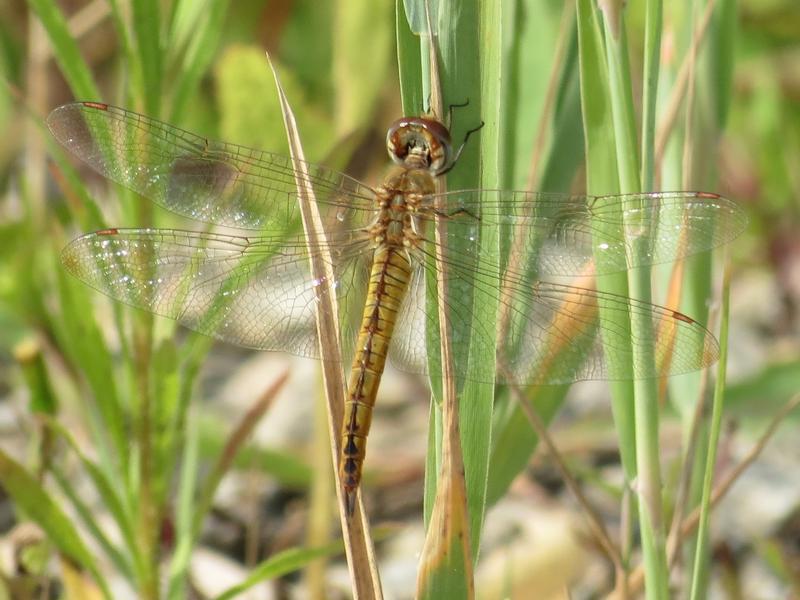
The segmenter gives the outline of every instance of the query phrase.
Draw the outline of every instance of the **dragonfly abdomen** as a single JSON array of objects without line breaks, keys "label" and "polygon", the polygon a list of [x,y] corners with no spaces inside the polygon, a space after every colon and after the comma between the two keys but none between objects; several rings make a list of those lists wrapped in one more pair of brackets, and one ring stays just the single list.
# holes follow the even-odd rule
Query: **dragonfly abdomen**
[{"label": "dragonfly abdomen", "polygon": [[406,251],[400,248],[383,245],[375,250],[365,307],[349,382],[342,429],[342,453],[340,457],[339,471],[348,512],[352,515],[355,498],[355,492],[360,482],[362,465],[365,457],[366,441],[371,423],[372,412],[382,374],[385,366],[389,345],[400,306],[407,290],[411,272],[411,266]]}]

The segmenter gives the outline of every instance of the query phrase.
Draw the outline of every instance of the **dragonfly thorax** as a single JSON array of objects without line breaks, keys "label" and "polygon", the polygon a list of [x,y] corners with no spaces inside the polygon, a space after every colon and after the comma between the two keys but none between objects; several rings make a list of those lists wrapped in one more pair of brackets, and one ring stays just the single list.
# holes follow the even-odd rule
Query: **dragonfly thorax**
[{"label": "dragonfly thorax", "polygon": [[435,191],[434,177],[430,170],[423,168],[410,168],[406,165],[393,167],[387,174],[382,184],[376,188],[376,207],[379,212],[370,232],[373,240],[376,244],[387,244],[394,247],[407,246],[409,242],[408,235],[416,229],[414,217],[421,204]]},{"label": "dragonfly thorax", "polygon": [[387,150],[393,161],[408,168],[425,169],[437,175],[449,167],[452,154],[452,146],[449,131],[441,122],[432,117],[407,117],[396,120],[390,127],[387,133]]}]

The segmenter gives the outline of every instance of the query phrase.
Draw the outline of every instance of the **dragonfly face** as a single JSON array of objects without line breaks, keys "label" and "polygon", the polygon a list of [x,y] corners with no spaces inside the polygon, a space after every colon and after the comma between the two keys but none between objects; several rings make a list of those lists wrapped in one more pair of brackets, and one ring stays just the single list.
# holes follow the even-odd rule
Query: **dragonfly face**
[{"label": "dragonfly face", "polygon": [[[670,192],[616,196],[590,196],[482,189],[434,193],[434,178],[450,169],[454,160],[448,129],[427,116],[398,119],[387,133],[387,148],[396,165],[382,184],[374,188],[326,167],[306,163],[301,170],[289,157],[207,139],[124,109],[90,102],[65,105],[52,112],[47,122],[56,139],[97,171],[174,212],[219,227],[209,232],[157,229],[107,229],[75,239],[63,252],[64,265],[76,276],[116,299],[175,319],[193,329],[242,346],[316,357],[315,301],[320,283],[309,273],[310,256],[331,257],[330,290],[337,295],[343,348],[354,349],[342,437],[343,452],[339,469],[350,511],[359,480],[372,408],[386,357],[402,369],[422,374],[441,370],[436,358],[427,352],[438,316],[428,301],[427,283],[437,278],[436,256],[440,249],[453,293],[444,301],[453,337],[453,368],[457,377],[479,381],[536,384],[568,383],[584,379],[627,379],[675,374],[703,368],[716,360],[718,348],[713,336],[695,320],[674,310],[595,290],[594,275],[672,261],[727,243],[743,230],[747,220],[740,206],[719,196],[700,192]],[[326,241],[311,245],[301,233],[296,184],[299,177],[312,186],[326,229]],[[620,319],[649,318],[653,328],[635,337],[614,324]],[[496,322],[474,323],[473,306],[497,305]],[[633,356],[643,352],[655,358],[655,366],[639,368]],[[432,225],[437,218],[447,221],[443,239],[435,239]],[[497,357],[497,364],[473,365],[472,354]],[[361,319],[352,319],[353,309],[361,306]],[[629,251],[635,238],[638,252]]]},{"label": "dragonfly face", "polygon": [[439,121],[431,117],[404,117],[394,122],[389,128],[387,134],[387,149],[391,158],[396,164],[412,168],[424,168],[429,170],[432,174],[437,175],[449,167],[452,159],[452,145],[449,130]]}]

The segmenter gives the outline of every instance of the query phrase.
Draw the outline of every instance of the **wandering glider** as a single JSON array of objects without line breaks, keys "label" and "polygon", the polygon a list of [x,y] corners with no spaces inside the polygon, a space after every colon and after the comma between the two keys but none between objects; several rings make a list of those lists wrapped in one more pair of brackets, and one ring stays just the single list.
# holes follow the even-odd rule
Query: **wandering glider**
[{"label": "wandering glider", "polygon": [[[85,102],[65,105],[51,112],[47,122],[55,138],[96,171],[178,214],[216,226],[203,232],[168,229],[107,229],[79,237],[63,251],[64,265],[76,276],[115,299],[175,319],[193,329],[245,347],[316,357],[318,344],[314,323],[319,279],[311,277],[310,254],[326,255],[333,281],[326,282],[337,295],[342,348],[354,349],[347,393],[339,470],[349,512],[359,483],[373,406],[387,356],[402,369],[420,374],[438,368],[430,331],[438,331],[438,315],[426,287],[437,279],[436,243],[442,244],[450,288],[445,307],[453,337],[453,367],[459,378],[520,384],[555,384],[587,379],[626,379],[656,376],[632,358],[643,351],[660,365],[658,376],[700,369],[717,359],[715,338],[691,317],[670,309],[593,289],[593,275],[620,272],[709,250],[736,237],[746,225],[745,214],[736,204],[715,194],[676,192],[615,196],[590,196],[496,190],[474,190],[434,193],[435,178],[452,168],[456,157],[447,127],[432,117],[401,118],[388,129],[387,147],[394,164],[382,184],[374,188],[327,167],[304,163],[300,170],[289,157],[211,140],[138,114],[101,103]],[[325,228],[325,240],[311,245],[302,234],[297,196],[297,177],[312,185]],[[633,335],[612,316],[621,312],[624,320],[647,318],[653,325]],[[473,322],[474,308],[494,305],[497,318],[487,323]],[[470,352],[485,356],[497,355],[497,368],[470,362]],[[446,222],[439,242],[434,234],[434,220]],[[579,277],[577,282],[545,282],[546,278]],[[364,306],[360,321],[352,316],[355,305]],[[631,239],[636,237],[638,252],[631,252]]]}]

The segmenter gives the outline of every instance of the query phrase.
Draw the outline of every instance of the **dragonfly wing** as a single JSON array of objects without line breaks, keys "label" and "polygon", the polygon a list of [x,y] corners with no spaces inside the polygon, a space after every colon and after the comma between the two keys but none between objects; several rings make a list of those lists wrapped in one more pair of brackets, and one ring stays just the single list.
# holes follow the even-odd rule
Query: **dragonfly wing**
[{"label": "dragonfly wing", "polygon": [[[592,288],[591,278],[586,278],[580,287],[539,281],[534,283],[511,282],[505,299],[500,305],[499,323],[506,329],[497,335],[501,341],[497,355],[499,380],[535,384],[559,384],[588,379],[611,380],[643,379],[689,372],[708,366],[717,360],[719,350],[715,338],[699,323],[677,311],[622,296],[600,292]],[[632,320],[641,320],[651,325],[633,336],[629,325]],[[652,357],[652,362],[646,361],[642,357]]]},{"label": "dragonfly wing", "polygon": [[48,126],[58,141],[102,175],[147,197],[169,210],[196,220],[231,227],[281,232],[286,230],[287,223],[299,222],[299,214],[294,196],[297,192],[297,176],[311,183],[321,204],[340,221],[348,221],[355,229],[368,223],[372,214],[373,189],[337,171],[309,163],[304,174],[296,172],[289,157],[227,143],[213,141],[139,114],[101,103],[86,102],[64,105],[54,110],[48,117]]},{"label": "dragonfly wing", "polygon": [[[532,269],[541,276],[575,276],[585,272],[588,264],[593,264],[596,273],[614,273],[641,266],[664,263],[712,249],[732,240],[744,230],[748,221],[744,210],[734,202],[714,194],[698,192],[673,192],[604,196],[588,196],[502,190],[451,191],[431,198],[430,203],[438,208],[422,216],[422,220],[447,215],[455,224],[474,223],[476,233],[478,225],[496,228],[508,246],[507,250],[521,268]],[[463,246],[464,227],[448,228],[448,246]],[[475,243],[475,255],[484,256],[487,252]],[[637,252],[630,250],[635,239]]]},{"label": "dragonfly wing", "polygon": [[[689,372],[712,364],[718,357],[718,345],[712,334],[691,318],[670,309],[593,289],[593,278],[588,276],[575,282],[582,285],[565,285],[525,279],[507,271],[504,284],[499,279],[492,282],[455,262],[448,265],[453,293],[449,294],[446,309],[451,328],[451,344],[454,370],[459,377],[476,381],[544,385],[569,383],[587,379],[613,380],[645,378]],[[409,293],[401,309],[398,329],[390,353],[391,360],[402,369],[422,373],[441,369],[436,353],[427,350],[438,348],[436,340],[426,339],[426,334],[436,336],[438,319],[426,300],[425,269],[420,268],[414,275]],[[476,307],[484,306],[498,306],[497,318],[488,325],[473,322],[469,317]],[[652,327],[634,338],[626,325],[631,318],[647,318]],[[484,357],[488,354],[496,356],[496,370],[479,361],[469,359],[471,355]],[[634,358],[653,355],[655,371]]]},{"label": "dragonfly wing", "polygon": [[[302,239],[257,238],[163,229],[114,229],[87,234],[71,242],[63,251],[62,258],[67,269],[89,285],[120,301],[176,320],[192,329],[237,345],[259,349],[285,351],[301,356],[318,357],[315,312],[317,288],[322,283],[310,277],[308,248]],[[370,257],[361,254],[357,246],[333,252],[334,288],[339,298],[365,298],[368,271],[364,263]],[[357,336],[353,321],[343,317],[341,329],[343,347],[350,353]],[[347,310],[340,301],[340,311]]]},{"label": "dragonfly wing", "polygon": [[[393,365],[402,370],[413,373],[426,374],[442,371],[438,338],[439,317],[436,302],[428,299],[427,280],[428,274],[422,264],[418,262],[411,279],[408,292],[401,305],[396,328],[389,350],[389,358]],[[495,323],[467,322],[467,316],[473,313],[473,282],[451,277],[451,289],[458,290],[447,297],[447,315],[452,325],[451,346],[454,353],[453,364],[456,373],[459,377],[480,381],[491,382],[495,380],[495,371],[482,364],[470,367],[468,348],[479,349],[484,357],[487,351],[494,352],[495,344]]]}]

